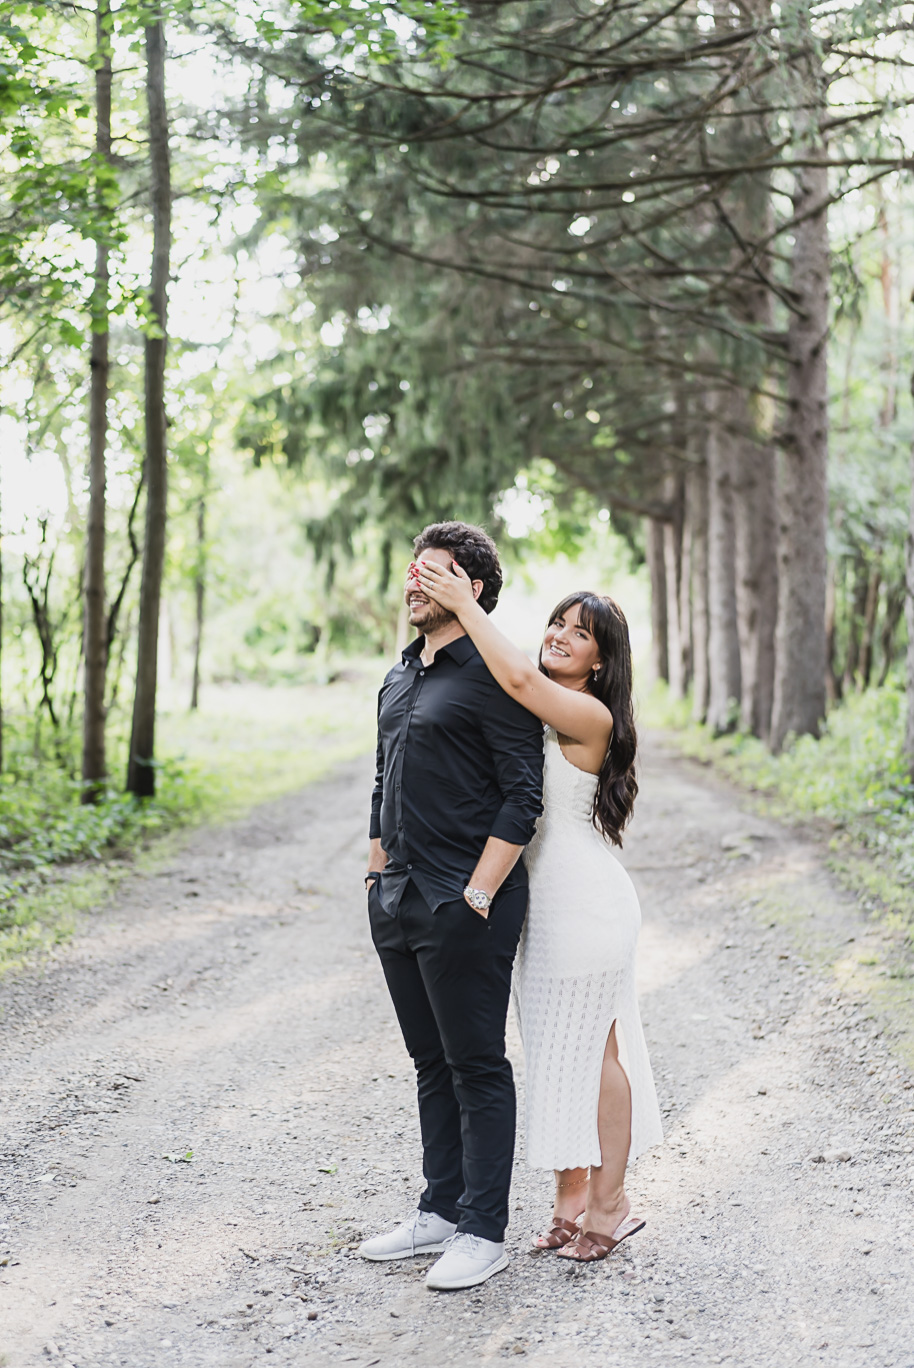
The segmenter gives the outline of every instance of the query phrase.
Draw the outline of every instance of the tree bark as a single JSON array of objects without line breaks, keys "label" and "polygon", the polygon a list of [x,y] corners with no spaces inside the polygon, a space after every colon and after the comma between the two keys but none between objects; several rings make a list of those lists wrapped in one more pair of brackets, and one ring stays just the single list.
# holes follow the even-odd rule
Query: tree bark
[{"label": "tree bark", "polygon": [[3,609],[4,605],[3,588],[2,530],[2,468],[0,468],[0,773],[2,773],[4,760],[3,707],[2,678],[3,641]]},{"label": "tree bark", "polygon": [[[907,630],[906,682],[907,713],[905,739],[905,755],[910,776],[914,779],[914,444],[912,444],[910,464],[911,484],[908,533],[906,543],[906,586],[905,615]],[[912,376],[911,391],[914,397],[914,376]]]},{"label": "tree bark", "polygon": [[690,523],[690,511],[687,496],[688,471],[682,475],[682,517],[681,562],[679,585],[679,601],[678,608],[684,697],[693,683],[693,635],[692,612],[692,529]]},{"label": "tree bark", "polygon": [[667,588],[664,540],[664,523],[652,518],[647,518],[645,526],[646,556],[650,575],[651,599],[652,651],[651,655],[652,673],[654,679],[669,682],[669,654]]},{"label": "tree bark", "polygon": [[145,28],[146,73],[153,227],[153,249],[150,294],[151,315],[155,325],[145,338],[145,472],[147,499],[138,635],[137,669],[126,789],[140,797],[150,797],[155,792],[155,728],[159,615],[164,562],[167,509],[167,463],[164,388],[167,335],[167,288],[169,275],[171,235],[171,189],[168,120],[165,92],[165,35],[162,20]]},{"label": "tree bark", "polygon": [[204,618],[206,575],[205,546],[206,522],[206,493],[205,488],[198,502],[197,513],[197,552],[194,579],[195,621],[194,652],[190,711],[196,711],[199,706],[200,676],[200,665]]},{"label": "tree bark", "polygon": [[[106,454],[108,417],[109,357],[109,239],[102,214],[102,227],[96,241],[96,259],[91,314],[90,386],[89,391],[89,491],[84,578],[84,701],[82,771],[82,802],[89,803],[99,800],[106,776],[106,714],[107,630],[105,565],[106,537]],[[96,68],[95,75],[96,125],[95,153],[100,162],[110,162],[111,149],[112,65],[110,34],[106,25],[110,14],[108,0],[96,0]]]},{"label": "tree bark", "polygon": [[736,553],[735,557],[740,676],[740,728],[766,740],[770,730],[775,668],[775,632],[777,613],[777,550],[776,458],[773,447],[737,437],[733,449],[734,468],[733,497]]},{"label": "tree bark", "polygon": [[826,588],[825,624],[826,642],[826,695],[829,705],[839,701],[842,696],[842,681],[836,669],[837,588],[837,560],[833,559],[828,562]]},{"label": "tree bark", "polygon": [[689,557],[690,571],[689,586],[692,653],[692,721],[705,722],[707,714],[709,689],[708,652],[709,622],[708,583],[708,484],[707,465],[703,462],[688,469],[686,481],[686,521],[689,532]]},{"label": "tree bark", "polygon": [[[829,319],[829,262],[827,212],[828,170],[814,165],[796,171],[793,205],[796,221],[791,283],[792,309],[788,328],[787,415],[779,466],[779,590],[774,701],[770,745],[778,753],[790,734],[817,734],[825,712],[826,643],[825,628],[828,422],[827,410],[827,338]],[[817,136],[806,143],[817,156],[825,156],[824,140]]]},{"label": "tree bark", "polygon": [[853,565],[853,590],[848,611],[848,637],[843,674],[843,693],[847,694],[853,691],[856,685],[860,658],[860,648],[867,594],[868,579],[866,564],[862,553],[858,552]]},{"label": "tree bark", "polygon": [[[777,605],[777,459],[770,435],[772,425],[771,402],[761,391],[772,388],[769,366],[759,374],[749,371],[746,390],[731,396],[734,434],[734,514],[736,541],[736,589],[741,675],[740,728],[766,740],[770,732],[774,688]],[[733,208],[746,242],[761,232],[766,240],[775,230],[769,175],[751,176]],[[751,329],[764,335],[775,326],[771,279],[774,265],[767,250],[757,260],[757,277],[741,295],[739,307]],[[768,17],[770,5],[766,2],[753,8],[760,18]],[[753,137],[768,136],[763,124],[748,130]]]},{"label": "tree bark", "polygon": [[668,670],[671,696],[677,700],[684,698],[688,680],[687,674],[688,626],[681,616],[683,553],[684,499],[684,477],[680,472],[667,477],[664,483],[664,499],[674,511],[671,520],[662,525],[666,587],[668,649]]},{"label": "tree bark", "polygon": [[728,405],[718,396],[709,412],[708,469],[708,515],[709,693],[707,722],[718,734],[731,730],[736,724],[741,690],[740,647],[737,617],[733,477],[734,465],[733,438],[720,421]]},{"label": "tree bark", "polygon": [[895,422],[897,411],[898,358],[897,341],[898,307],[898,294],[890,247],[891,237],[882,181],[877,181],[876,186],[879,205],[878,225],[882,241],[881,278],[882,296],[885,327],[885,352],[882,369],[885,382],[885,392],[880,424],[884,428],[889,428]]},{"label": "tree bark", "polygon": [[880,633],[880,647],[881,659],[880,670],[877,682],[878,687],[884,686],[894,660],[894,650],[895,634],[904,611],[907,594],[905,583],[890,585],[887,593],[882,625]]},{"label": "tree bark", "polygon": [[882,580],[881,567],[881,560],[877,557],[876,561],[870,568],[867,582],[860,647],[857,682],[861,691],[867,689],[871,681],[876,624]]}]

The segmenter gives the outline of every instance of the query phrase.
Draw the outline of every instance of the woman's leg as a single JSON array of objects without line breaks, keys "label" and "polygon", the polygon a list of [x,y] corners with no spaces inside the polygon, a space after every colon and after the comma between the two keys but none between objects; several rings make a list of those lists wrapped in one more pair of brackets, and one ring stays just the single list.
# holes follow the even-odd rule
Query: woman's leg
[{"label": "woman's leg", "polygon": [[576,1221],[585,1208],[587,1200],[588,1178],[589,1169],[585,1168],[555,1170],[556,1192],[553,1217]]},{"label": "woman's leg", "polygon": [[628,1078],[619,1060],[615,1022],[608,1036],[603,1062],[598,1109],[598,1131],[603,1165],[591,1169],[582,1229],[608,1235],[612,1234],[629,1213],[630,1205],[624,1190],[624,1181],[631,1140],[631,1092]]},{"label": "woman's leg", "polygon": [[[553,1219],[576,1223],[584,1210],[587,1200],[588,1177],[589,1173],[588,1167],[555,1171],[556,1192],[553,1210]],[[534,1247],[545,1250],[557,1247],[546,1234],[533,1239]]]}]

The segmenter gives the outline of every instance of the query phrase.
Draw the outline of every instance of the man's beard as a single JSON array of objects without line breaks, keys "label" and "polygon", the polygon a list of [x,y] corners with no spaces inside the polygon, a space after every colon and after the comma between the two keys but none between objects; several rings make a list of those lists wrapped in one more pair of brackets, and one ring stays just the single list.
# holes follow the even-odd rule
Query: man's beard
[{"label": "man's beard", "polygon": [[456,620],[456,615],[430,600],[417,606],[422,615],[420,622],[412,623],[412,617],[413,611],[410,607],[410,617],[411,625],[415,626],[420,633],[424,635],[440,630]]}]

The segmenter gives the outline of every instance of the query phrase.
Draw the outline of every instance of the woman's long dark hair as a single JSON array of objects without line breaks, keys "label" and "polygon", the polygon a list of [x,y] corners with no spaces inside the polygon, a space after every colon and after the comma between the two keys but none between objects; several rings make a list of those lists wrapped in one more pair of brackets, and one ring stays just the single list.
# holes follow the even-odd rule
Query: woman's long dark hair
[{"label": "woman's long dark hair", "polygon": [[[628,626],[623,612],[611,598],[588,592],[577,592],[564,597],[550,615],[548,625],[565,616],[571,607],[579,605],[579,622],[593,637],[602,661],[599,671],[588,676],[588,690],[604,704],[612,715],[613,729],[608,750],[599,773],[593,808],[593,824],[610,842],[621,847],[623,830],[631,816],[638,788],[634,770],[637,744],[632,701],[632,661]],[[543,665],[541,651],[539,666],[542,673],[549,674]]]}]

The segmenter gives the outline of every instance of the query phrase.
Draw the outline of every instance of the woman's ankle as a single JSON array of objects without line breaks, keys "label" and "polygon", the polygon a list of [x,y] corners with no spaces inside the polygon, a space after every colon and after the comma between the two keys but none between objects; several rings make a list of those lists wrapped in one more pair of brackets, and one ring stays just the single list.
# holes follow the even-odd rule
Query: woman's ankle
[{"label": "woman's ankle", "polygon": [[587,1205],[589,1182],[589,1175],[585,1173],[578,1176],[557,1179],[553,1211],[554,1217],[573,1220],[578,1218]]},{"label": "woman's ankle", "polygon": [[[585,1213],[584,1228],[594,1230],[600,1233],[609,1235],[630,1215],[631,1203],[624,1189],[617,1189],[609,1193],[601,1193],[589,1192]],[[604,1228],[612,1225],[612,1229]]]},{"label": "woman's ankle", "polygon": [[553,1209],[553,1217],[566,1220],[577,1221],[586,1207],[587,1203],[586,1189],[582,1189],[580,1193],[572,1197],[566,1197],[561,1201],[557,1196]]}]

